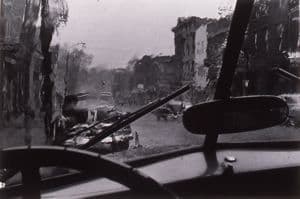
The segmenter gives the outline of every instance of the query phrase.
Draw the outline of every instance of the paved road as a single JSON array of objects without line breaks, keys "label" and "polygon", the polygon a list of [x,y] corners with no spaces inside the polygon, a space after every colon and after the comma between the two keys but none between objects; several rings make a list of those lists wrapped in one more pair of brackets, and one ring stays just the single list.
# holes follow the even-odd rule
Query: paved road
[{"label": "paved road", "polygon": [[[111,156],[118,156],[119,159],[133,158],[137,156],[151,155],[151,154],[194,145],[202,145],[204,140],[204,136],[190,134],[183,126],[180,121],[157,121],[154,115],[150,113],[131,124],[133,131],[138,132],[140,144],[144,147],[137,149],[133,148],[134,141],[131,143],[130,150],[118,154],[114,154]],[[286,140],[300,140],[300,129],[281,127],[274,127],[271,128],[254,132],[250,132],[238,134],[224,135],[219,136],[219,142],[238,142],[261,141]],[[8,128],[0,130],[0,148],[20,145],[24,145],[24,129],[20,128]],[[38,144],[39,145],[44,144],[45,138],[42,128],[34,128],[32,131],[34,145]],[[121,108],[126,111],[132,111],[138,108],[128,108]]]},{"label": "paved road", "polygon": [[[154,115],[150,113],[141,118],[132,124],[133,130],[139,132],[141,144],[147,147],[167,146],[176,145],[196,145],[203,144],[204,136],[198,135],[194,135],[188,132],[183,126],[180,120],[176,121],[157,121]],[[291,127],[276,126],[276,127],[264,129],[263,130],[234,134],[220,135],[218,142],[247,142],[252,141],[291,140],[300,140],[300,129]]]},{"label": "paved road", "polygon": [[138,120],[131,125],[133,130],[134,131],[138,132],[141,145],[148,148],[152,148],[162,146],[186,145],[191,145],[202,144],[204,136],[194,135],[188,132],[183,126],[180,119],[175,120],[171,121],[157,121],[153,114],[149,114]]},{"label": "paved road", "polygon": [[[204,140],[204,136],[198,135],[194,135],[190,133],[185,129],[180,121],[157,121],[154,115],[150,113],[131,124],[133,131],[138,131],[140,143],[143,147],[137,149],[133,148],[134,140],[131,144],[130,150],[117,153],[108,156],[121,160],[143,156],[162,152],[175,149],[196,145],[202,145]],[[236,134],[222,135],[219,136],[218,142],[240,142],[263,141],[300,140],[300,129],[283,127],[276,126],[276,127],[266,129],[253,132],[249,132]],[[134,108],[123,108],[127,111],[130,110],[134,110]]]},{"label": "paved road", "polygon": [[[204,140],[204,136],[194,135],[185,130],[180,121],[156,121],[154,114],[148,114],[131,124],[133,131],[138,131],[140,143],[143,147],[134,148],[134,141],[132,142],[129,150],[106,155],[109,157],[119,161],[137,158],[177,149],[195,145],[202,145]],[[219,136],[219,142],[239,142],[262,141],[285,140],[300,140],[300,129],[293,128],[279,127],[279,126],[254,132],[241,133],[239,134],[223,135]],[[24,129],[20,128],[8,128],[0,130],[0,148],[4,147],[20,145],[24,145]],[[45,139],[42,128],[34,128],[32,133],[33,135],[33,144],[43,144]],[[51,175],[53,171],[44,171],[43,173]],[[125,108],[125,110],[134,110],[134,108]],[[16,177],[17,181],[18,177]]]}]

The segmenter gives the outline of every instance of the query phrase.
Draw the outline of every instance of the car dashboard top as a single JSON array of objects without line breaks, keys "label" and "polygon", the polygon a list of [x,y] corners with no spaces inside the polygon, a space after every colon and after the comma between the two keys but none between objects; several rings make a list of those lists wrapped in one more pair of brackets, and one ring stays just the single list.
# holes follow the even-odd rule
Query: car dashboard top
[{"label": "car dashboard top", "polygon": [[[293,150],[289,149],[285,150],[279,149],[255,148],[257,149],[221,149],[214,153],[205,153],[201,151],[196,151],[155,161],[145,165],[135,167],[140,171],[151,177],[160,183],[170,187],[174,187],[178,186],[185,189],[184,184],[188,186],[189,182],[193,184],[196,180],[204,181],[200,183],[206,184],[212,179],[221,182],[226,178],[229,185],[231,183],[228,179],[243,175],[262,173],[262,174],[270,172],[275,174],[277,170],[284,169],[300,168],[300,150]],[[47,191],[42,194],[42,198],[65,198],[67,197],[76,198],[100,196],[104,196],[108,194],[124,192],[130,190],[122,185],[104,178],[95,178],[89,180],[73,183]],[[242,183],[249,185],[249,183],[259,184],[265,177],[272,182],[272,179],[267,176],[254,176],[255,182],[250,182],[244,177]],[[288,184],[288,182],[275,182],[279,184],[283,183]],[[283,171],[280,175],[285,175]],[[256,188],[253,185],[252,190]],[[181,188],[175,188],[179,191]],[[197,191],[201,190],[200,186]],[[225,182],[222,186],[226,186]],[[202,191],[208,191],[202,189]]]}]

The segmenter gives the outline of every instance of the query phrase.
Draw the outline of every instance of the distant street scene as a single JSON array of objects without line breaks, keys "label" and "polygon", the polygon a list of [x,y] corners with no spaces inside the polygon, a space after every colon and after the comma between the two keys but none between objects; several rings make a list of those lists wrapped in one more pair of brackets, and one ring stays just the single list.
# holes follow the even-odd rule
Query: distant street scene
[{"label": "distant street scene", "polygon": [[[219,198],[224,192],[224,197],[244,197],[249,193],[252,197],[265,196],[293,196],[292,190],[299,195],[297,173],[299,169],[300,117],[300,0],[81,0],[0,0],[0,199],[10,195],[14,198],[124,198],[133,198],[145,198],[179,198],[183,195],[193,199],[193,192],[202,192],[198,197]],[[285,187],[287,181],[296,182],[297,186]],[[276,174],[278,180],[272,180]]]},{"label": "distant street scene", "polygon": [[[184,147],[199,146],[203,144],[205,136],[190,134],[182,124],[182,117],[185,111],[197,104],[214,100],[232,18],[234,1],[199,1],[197,11],[190,2],[175,2],[177,11],[170,9],[171,1],[165,0],[162,4],[145,2],[144,6],[135,1],[128,3],[121,0],[114,2],[106,1],[92,1],[84,8],[81,1],[13,0],[0,0],[1,9],[0,26],[0,148],[22,145],[39,145],[71,147],[98,152],[102,154],[120,153],[129,158],[131,152],[147,154],[159,153]],[[300,78],[299,23],[299,1],[287,0],[284,4],[281,0],[267,1],[260,0],[255,3],[229,92],[231,97],[255,95],[274,95],[285,101],[289,107],[289,119],[280,126],[253,133],[223,135],[219,137],[219,141],[234,142],[269,140],[283,140],[298,139],[297,131],[300,125],[300,88],[298,83]],[[157,6],[161,6],[162,10],[157,13]],[[282,128],[287,129],[285,134],[281,133]]]}]

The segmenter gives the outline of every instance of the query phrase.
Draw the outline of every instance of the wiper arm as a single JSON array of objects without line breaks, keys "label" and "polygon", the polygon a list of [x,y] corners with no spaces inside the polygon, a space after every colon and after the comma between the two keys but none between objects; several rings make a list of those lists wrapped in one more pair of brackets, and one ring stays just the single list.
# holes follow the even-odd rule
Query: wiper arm
[{"label": "wiper arm", "polygon": [[277,67],[272,70],[278,73],[278,75],[279,75],[289,80],[297,81],[298,82],[300,81],[300,77],[283,69],[279,67]]},{"label": "wiper arm", "polygon": [[[166,103],[172,99],[180,95],[190,89],[191,88],[190,84],[178,89],[178,90],[163,98],[161,98],[153,102],[130,114],[124,118],[122,118],[110,126],[106,128],[98,135],[97,135],[88,142],[85,144],[80,146],[79,148],[82,149],[86,149],[90,147],[119,130],[136,120],[152,111]],[[97,125],[92,125],[95,126]],[[88,127],[91,128],[93,127]]]}]

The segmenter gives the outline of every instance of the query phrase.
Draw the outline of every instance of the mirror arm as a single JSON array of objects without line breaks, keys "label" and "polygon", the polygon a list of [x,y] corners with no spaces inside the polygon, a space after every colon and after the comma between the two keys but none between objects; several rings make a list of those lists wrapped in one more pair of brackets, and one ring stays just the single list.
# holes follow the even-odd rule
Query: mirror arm
[{"label": "mirror arm", "polygon": [[218,132],[214,131],[215,132],[210,132],[205,136],[204,145],[204,151],[213,151],[215,150],[218,137]]},{"label": "mirror arm", "polygon": [[[229,35],[228,35],[226,47],[223,58],[223,62],[219,78],[217,84],[214,99],[229,99],[231,94],[230,90],[232,83],[235,70],[240,52],[244,39],[245,34],[251,14],[252,9],[254,0],[238,0],[235,7],[230,28]],[[206,148],[211,149],[215,148],[217,142],[218,136],[218,132],[209,132],[205,139],[204,146]]]}]

